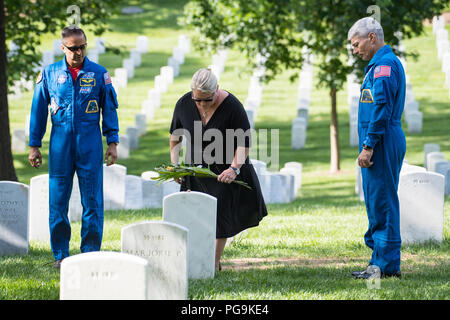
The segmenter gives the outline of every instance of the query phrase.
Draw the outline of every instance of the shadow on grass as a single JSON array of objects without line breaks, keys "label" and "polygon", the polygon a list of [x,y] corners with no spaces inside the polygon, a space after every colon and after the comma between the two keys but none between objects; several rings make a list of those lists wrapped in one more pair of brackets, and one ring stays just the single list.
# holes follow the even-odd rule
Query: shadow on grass
[{"label": "shadow on grass", "polygon": [[[134,15],[120,14],[109,19],[109,23],[113,28],[114,32],[129,33],[143,33],[147,30],[151,30],[157,28],[165,28],[173,30],[178,30],[182,29],[177,22],[178,17],[182,16],[184,6],[189,2],[186,0],[154,0],[145,2],[139,1],[127,1],[121,7],[134,6],[138,6],[143,9],[143,13],[133,14]],[[129,22],[133,19],[133,23]]]},{"label": "shadow on grass", "polygon": [[[332,260],[328,259],[321,263],[314,261],[309,264],[276,263],[268,262],[260,264],[254,264],[248,269],[235,270],[232,263],[224,262],[223,271],[217,273],[214,280],[189,280],[189,299],[196,299],[332,299],[446,299],[448,293],[446,289],[447,277],[441,264],[433,266],[428,263],[415,263],[407,272],[403,272],[403,279],[389,278],[380,280],[380,290],[368,286],[367,282],[363,280],[356,280],[351,277],[351,271],[364,269],[366,266],[365,262],[358,260],[350,261]],[[428,293],[432,291],[432,297]],[[214,296],[209,295],[214,292]]]}]

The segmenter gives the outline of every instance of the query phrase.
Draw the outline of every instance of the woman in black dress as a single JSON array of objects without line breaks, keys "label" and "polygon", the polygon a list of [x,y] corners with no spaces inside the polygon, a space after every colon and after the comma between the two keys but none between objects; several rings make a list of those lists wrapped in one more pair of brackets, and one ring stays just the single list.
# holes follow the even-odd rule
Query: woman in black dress
[{"label": "woman in black dress", "polygon": [[[232,94],[218,88],[217,79],[210,69],[200,69],[194,75],[191,82],[191,91],[182,96],[176,104],[170,129],[171,137],[170,141],[171,163],[178,163],[181,143],[183,133],[186,137],[187,151],[185,163],[208,167],[219,176],[217,180],[209,178],[200,178],[189,176],[177,182],[181,184],[181,191],[193,190],[206,193],[217,198],[216,254],[215,259],[216,269],[220,269],[220,259],[228,237],[232,237],[245,229],[258,225],[267,212],[256,173],[248,158],[250,143],[250,125],[245,111],[239,100]],[[252,191],[231,181],[236,179],[244,181],[252,188]]]}]

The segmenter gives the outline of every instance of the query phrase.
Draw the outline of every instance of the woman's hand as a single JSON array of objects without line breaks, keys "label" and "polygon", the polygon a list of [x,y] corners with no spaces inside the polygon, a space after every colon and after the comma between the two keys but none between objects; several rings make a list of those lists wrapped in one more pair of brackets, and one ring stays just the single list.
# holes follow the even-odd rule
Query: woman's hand
[{"label": "woman's hand", "polygon": [[218,176],[217,180],[220,182],[229,184],[232,183],[234,181],[237,175],[233,169],[229,168],[225,170]]}]

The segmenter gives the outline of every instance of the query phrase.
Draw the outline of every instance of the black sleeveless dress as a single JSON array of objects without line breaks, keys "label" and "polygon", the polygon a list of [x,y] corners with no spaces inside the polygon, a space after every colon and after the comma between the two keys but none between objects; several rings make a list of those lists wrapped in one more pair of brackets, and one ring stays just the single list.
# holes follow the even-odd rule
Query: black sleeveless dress
[{"label": "black sleeveless dress", "polygon": [[[176,135],[185,135],[187,149],[185,163],[199,165],[209,168],[218,175],[229,167],[233,159],[235,151],[238,146],[250,147],[250,126],[244,107],[237,98],[230,93],[215,111],[206,125],[202,124],[200,114],[192,98],[192,92],[188,92],[178,100],[176,104],[169,133]],[[216,238],[226,238],[231,237],[248,228],[258,226],[263,217],[267,215],[267,211],[256,172],[247,157],[245,163],[241,168],[236,180],[241,180],[247,183],[252,189],[252,191],[236,183],[226,184],[211,178],[186,177],[179,191],[191,190],[206,193],[217,198],[217,219]],[[242,139],[244,131],[246,136]]]}]

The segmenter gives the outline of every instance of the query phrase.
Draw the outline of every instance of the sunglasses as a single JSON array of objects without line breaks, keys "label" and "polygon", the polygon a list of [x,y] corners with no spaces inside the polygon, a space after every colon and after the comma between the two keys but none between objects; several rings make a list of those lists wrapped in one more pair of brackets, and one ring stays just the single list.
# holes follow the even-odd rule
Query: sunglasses
[{"label": "sunglasses", "polygon": [[84,44],[83,44],[79,46],[75,46],[69,47],[64,44],[63,45],[69,50],[73,52],[77,51],[81,49],[82,50],[86,49],[87,45],[87,43],[86,43]]},{"label": "sunglasses", "polygon": [[192,97],[192,100],[195,102],[209,102],[213,101],[213,100],[215,93],[210,97],[205,99],[200,99]]}]

